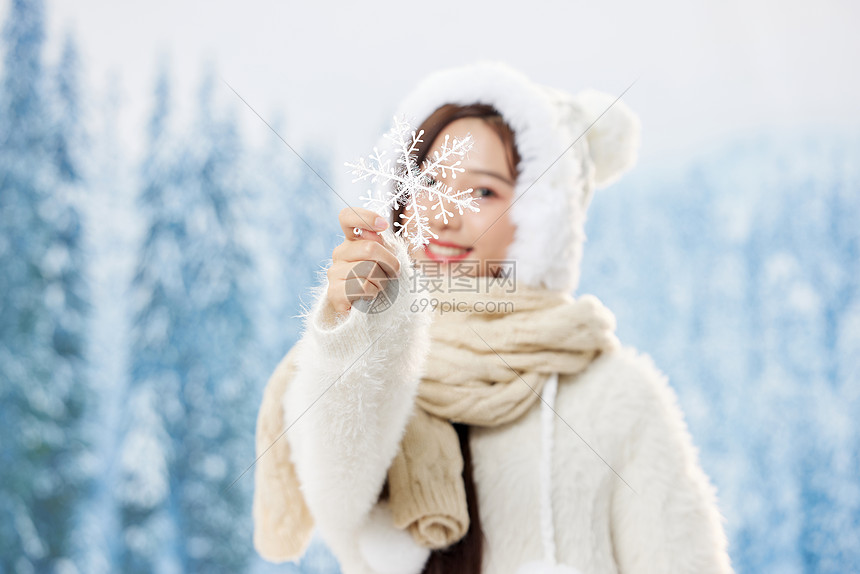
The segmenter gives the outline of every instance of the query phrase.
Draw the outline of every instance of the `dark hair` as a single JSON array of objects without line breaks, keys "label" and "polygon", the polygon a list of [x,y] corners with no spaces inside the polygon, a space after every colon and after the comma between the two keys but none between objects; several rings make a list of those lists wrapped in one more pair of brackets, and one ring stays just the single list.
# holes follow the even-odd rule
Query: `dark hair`
[{"label": "dark hair", "polygon": [[484,538],[478,513],[478,504],[472,472],[471,455],[469,443],[469,425],[455,423],[454,426],[457,431],[464,462],[463,476],[470,522],[466,535],[459,541],[445,549],[436,550],[432,551],[421,574],[480,574],[482,569],[483,547]]},{"label": "dark hair", "polygon": [[[521,159],[515,141],[514,132],[502,117],[500,113],[491,105],[478,103],[469,105],[447,104],[442,105],[426,118],[416,131],[424,130],[421,143],[417,145],[416,161],[419,166],[423,163],[433,142],[446,126],[459,119],[468,118],[477,118],[482,120],[498,134],[508,152],[507,159],[511,177],[516,180],[519,174],[519,166]],[[391,229],[395,231],[399,229],[399,225],[395,227],[394,222],[400,223],[402,213],[407,205],[401,203],[392,213]]]}]

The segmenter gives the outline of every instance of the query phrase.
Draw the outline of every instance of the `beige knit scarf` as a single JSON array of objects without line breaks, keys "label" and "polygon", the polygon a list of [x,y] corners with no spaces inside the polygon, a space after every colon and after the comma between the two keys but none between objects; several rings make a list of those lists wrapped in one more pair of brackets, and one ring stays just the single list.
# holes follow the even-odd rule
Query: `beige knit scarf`
[{"label": "beige knit scarf", "polygon": [[494,277],[456,278],[451,287],[427,295],[428,300],[435,302],[430,351],[427,358],[414,409],[397,454],[388,472],[388,497],[396,527],[409,530],[419,544],[432,549],[444,548],[461,539],[469,529],[469,517],[462,474],[463,462],[457,434],[451,422],[493,427],[517,420],[540,400],[539,396],[550,374],[574,375],[583,371],[602,351],[618,347],[614,316],[594,295],[584,295],[576,299],[563,292],[517,286],[515,290],[503,280]]},{"label": "beige knit scarf", "polygon": [[[412,416],[401,441],[400,448],[388,471],[388,498],[396,527],[409,530],[418,544],[430,548],[443,548],[461,539],[469,529],[469,516],[462,474],[463,462],[458,436],[450,421],[483,426],[493,426],[515,421],[535,405],[550,373],[574,375],[583,371],[603,351],[620,345],[614,334],[615,316],[595,297],[587,294],[575,299],[566,293],[515,286],[515,290],[502,279],[487,277],[472,278],[452,278],[452,286],[427,293],[423,300],[436,303],[431,326],[431,343]],[[314,520],[305,502],[290,457],[287,441],[281,440],[283,423],[277,401],[262,411],[258,422],[257,451],[267,455],[258,465],[254,508],[255,546],[264,557],[273,561],[299,558],[309,542]],[[296,345],[277,369],[266,391],[279,397],[295,370]]]}]

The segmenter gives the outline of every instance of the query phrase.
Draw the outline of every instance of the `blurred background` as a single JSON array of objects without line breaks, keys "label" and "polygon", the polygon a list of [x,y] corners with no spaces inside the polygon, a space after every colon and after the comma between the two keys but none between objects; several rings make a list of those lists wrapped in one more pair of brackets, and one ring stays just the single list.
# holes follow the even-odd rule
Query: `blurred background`
[{"label": "blurred background", "polygon": [[617,316],[621,340],[653,356],[679,397],[705,469],[715,483],[737,572],[860,572],[860,383],[860,78],[850,63],[860,52],[860,5],[846,1],[622,2],[512,5],[410,4],[219,2],[153,0],[133,4],[98,0],[0,0],[0,539],[0,573],[338,572],[336,563],[318,539],[299,563],[272,566],[255,557],[250,525],[255,419],[266,379],[300,334],[299,314],[341,234],[336,214],[365,190],[353,186],[344,163],[368,155],[401,99],[427,71],[481,58],[504,60],[539,82],[573,92],[592,87],[617,95],[634,83],[623,99],[643,120],[643,142],[638,166],[591,204],[581,292],[597,294]]}]

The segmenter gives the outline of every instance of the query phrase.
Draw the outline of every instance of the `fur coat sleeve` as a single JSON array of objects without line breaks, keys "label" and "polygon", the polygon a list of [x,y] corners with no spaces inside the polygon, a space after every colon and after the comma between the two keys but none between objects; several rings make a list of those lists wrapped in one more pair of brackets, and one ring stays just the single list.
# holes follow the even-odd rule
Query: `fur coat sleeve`
[{"label": "fur coat sleeve", "polygon": [[[394,241],[395,253],[401,263],[401,274],[389,293],[390,307],[375,313],[365,313],[354,307],[345,318],[337,317],[326,297],[327,283],[314,288],[314,303],[305,317],[305,332],[270,379],[258,417],[254,504],[254,541],[260,555],[274,562],[300,558],[310,537],[290,531],[290,517],[307,511],[316,529],[342,564],[362,565],[356,535],[371,516],[410,415],[429,343],[430,315],[415,305],[418,294],[410,287],[412,270],[404,244]],[[303,500],[288,500],[283,487],[292,475],[298,478]],[[283,471],[289,463],[295,473]]]}]

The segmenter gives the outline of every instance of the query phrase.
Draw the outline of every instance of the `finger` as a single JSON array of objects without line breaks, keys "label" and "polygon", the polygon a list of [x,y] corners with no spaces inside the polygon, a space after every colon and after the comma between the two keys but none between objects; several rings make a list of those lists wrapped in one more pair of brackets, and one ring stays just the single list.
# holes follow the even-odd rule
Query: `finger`
[{"label": "finger", "polygon": [[401,263],[391,250],[383,245],[374,242],[366,241],[359,241],[355,242],[344,242],[337,246],[333,253],[333,257],[339,262],[350,264],[356,264],[363,261],[368,261],[376,263],[389,278],[394,278],[398,276],[400,272]]},{"label": "finger", "polygon": [[401,268],[401,262],[388,246],[369,241],[362,240],[353,242],[347,241],[341,243],[333,250],[333,264],[340,264],[354,265],[360,262],[366,261],[379,264],[383,271],[391,277],[399,275]]},{"label": "finger", "polygon": [[347,307],[359,299],[373,300],[382,289],[379,284],[368,278],[348,274],[346,278],[333,279],[329,286],[330,293],[327,295],[333,303],[333,306],[337,309],[345,303]]},{"label": "finger", "polygon": [[[385,227],[380,228],[375,225],[377,217],[381,217],[375,212],[366,208],[356,207],[346,207],[339,213],[339,221],[346,239],[353,241],[363,239],[369,239],[381,243],[379,236],[379,232],[387,228],[389,222],[385,221]],[[362,231],[362,236],[356,236],[353,231],[357,228]]]},{"label": "finger", "polygon": [[370,278],[364,277],[348,277],[344,281],[343,287],[346,298],[350,304],[359,299],[372,299],[376,297],[379,292],[383,290],[379,283]]},{"label": "finger", "polygon": [[330,284],[349,281],[358,280],[363,283],[372,284],[378,289],[383,290],[390,279],[383,267],[378,264],[375,261],[364,260],[356,262],[342,262],[332,266],[329,270],[328,274]]}]

